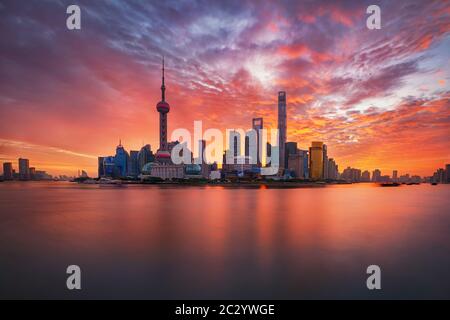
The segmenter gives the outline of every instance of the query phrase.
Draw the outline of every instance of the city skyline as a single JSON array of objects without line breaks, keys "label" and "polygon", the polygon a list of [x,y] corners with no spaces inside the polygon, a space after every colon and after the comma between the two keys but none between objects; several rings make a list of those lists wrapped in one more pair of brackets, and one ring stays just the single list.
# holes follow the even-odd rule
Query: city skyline
[{"label": "city skyline", "polygon": [[[312,141],[322,141],[327,144],[341,170],[349,166],[363,170],[406,173],[428,176],[449,161],[449,77],[448,64],[449,28],[445,21],[449,14],[448,6],[440,2],[381,3],[384,24],[381,31],[365,30],[365,3],[324,3],[313,6],[304,3],[272,6],[268,1],[257,7],[244,1],[236,4],[217,3],[204,10],[187,10],[182,4],[166,6],[131,4],[126,8],[80,1],[80,6],[90,9],[83,17],[83,26],[79,33],[69,33],[64,26],[64,6],[51,2],[43,4],[31,3],[27,10],[8,2],[1,10],[8,10],[9,18],[3,20],[2,35],[10,45],[2,51],[1,118],[9,120],[0,126],[0,162],[15,162],[18,157],[28,158],[38,167],[52,174],[74,174],[81,168],[93,176],[97,169],[97,155],[110,153],[120,138],[129,150],[138,150],[148,142],[155,151],[158,146],[158,119],[154,114],[154,106],[160,95],[160,56],[166,56],[166,70],[171,80],[170,103],[174,107],[168,132],[180,127],[191,129],[194,120],[203,120],[206,127],[227,127],[250,128],[252,118],[263,118],[266,128],[277,128],[277,91],[287,91],[287,141],[297,142],[301,149],[308,149]],[[24,17],[40,26],[31,28],[31,23],[20,23],[13,17]],[[420,17],[407,15],[413,9],[423,13]],[[21,37],[9,38],[12,30]],[[411,28],[417,28],[417,33],[409,34]],[[126,30],[127,37],[122,36],[121,30]],[[43,11],[48,19],[41,20]],[[91,50],[76,50],[85,46]],[[50,70],[45,76],[40,70]],[[109,25],[112,19],[118,25]],[[94,15],[101,11],[102,17]]]}]

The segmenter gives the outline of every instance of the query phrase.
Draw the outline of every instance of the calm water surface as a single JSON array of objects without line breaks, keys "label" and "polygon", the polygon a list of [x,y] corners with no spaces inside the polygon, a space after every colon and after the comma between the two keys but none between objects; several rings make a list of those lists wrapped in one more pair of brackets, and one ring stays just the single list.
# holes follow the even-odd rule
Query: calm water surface
[{"label": "calm water surface", "polygon": [[[0,182],[0,298],[127,298],[180,299],[215,298],[292,299],[315,298],[450,298],[450,185],[425,185],[384,188],[366,184],[297,189],[224,189],[220,187],[184,187],[174,188],[151,186],[104,187],[66,183]],[[80,265],[82,272],[82,290],[77,292],[66,290],[66,267],[72,264]],[[382,268],[382,291],[374,292],[366,288],[366,268],[373,263]]]}]

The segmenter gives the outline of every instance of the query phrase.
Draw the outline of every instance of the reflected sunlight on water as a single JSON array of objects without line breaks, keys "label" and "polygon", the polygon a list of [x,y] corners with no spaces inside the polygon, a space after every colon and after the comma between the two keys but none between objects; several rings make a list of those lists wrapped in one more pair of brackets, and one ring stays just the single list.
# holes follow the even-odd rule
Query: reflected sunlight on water
[{"label": "reflected sunlight on water", "polygon": [[[236,189],[217,187],[167,187],[130,185],[121,188],[63,183],[15,183],[0,183],[0,298],[9,297],[164,298],[289,298],[450,298],[450,287],[447,272],[450,268],[450,205],[448,185],[425,185],[382,188],[367,184],[328,186],[324,188],[280,189]],[[83,290],[75,294],[65,289],[65,268],[70,264],[80,265],[83,276]],[[382,291],[375,293],[366,289],[366,267],[371,264],[379,264],[382,270]]]}]

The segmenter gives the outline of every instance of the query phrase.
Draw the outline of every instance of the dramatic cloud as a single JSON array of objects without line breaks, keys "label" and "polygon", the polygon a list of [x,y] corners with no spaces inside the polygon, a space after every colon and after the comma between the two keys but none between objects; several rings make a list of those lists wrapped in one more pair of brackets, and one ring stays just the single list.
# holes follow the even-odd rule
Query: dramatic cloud
[{"label": "dramatic cloud", "polygon": [[[155,151],[158,147],[158,119],[155,106],[160,99],[160,63],[162,54],[166,60],[167,98],[172,108],[169,114],[169,130],[181,127],[192,129],[194,120],[203,120],[204,128],[249,128],[253,117],[262,116],[267,127],[276,127],[276,97],[279,90],[288,91],[288,139],[307,149],[312,140],[323,140],[341,168],[349,165],[367,169],[398,170],[427,175],[450,160],[448,136],[450,132],[449,95],[450,67],[450,5],[448,1],[381,1],[382,30],[366,29],[366,9],[370,1],[148,1],[23,1],[0,1],[0,159],[16,161],[19,156],[29,157],[34,165],[54,173],[75,173],[78,168],[88,170],[93,176],[96,171],[96,155],[111,155],[120,138],[128,150],[140,148],[143,142],[151,144]],[[76,3],[82,8],[82,30],[70,31],[66,28],[66,6]]]}]

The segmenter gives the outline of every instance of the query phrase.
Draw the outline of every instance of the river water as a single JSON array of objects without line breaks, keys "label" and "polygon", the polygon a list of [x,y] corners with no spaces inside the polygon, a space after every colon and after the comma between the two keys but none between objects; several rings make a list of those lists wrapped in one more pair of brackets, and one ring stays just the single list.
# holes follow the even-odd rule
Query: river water
[{"label": "river water", "polygon": [[[450,298],[450,185],[432,186],[428,184],[385,188],[369,184],[339,185],[320,188],[284,189],[242,189],[217,187],[103,186],[56,182],[2,182],[0,186],[0,298],[119,298],[162,299],[251,299],[369,298]],[[66,267],[74,264],[81,268],[81,290],[69,291],[66,287]],[[381,269],[381,290],[368,290],[366,286],[368,265],[378,265]]]}]

